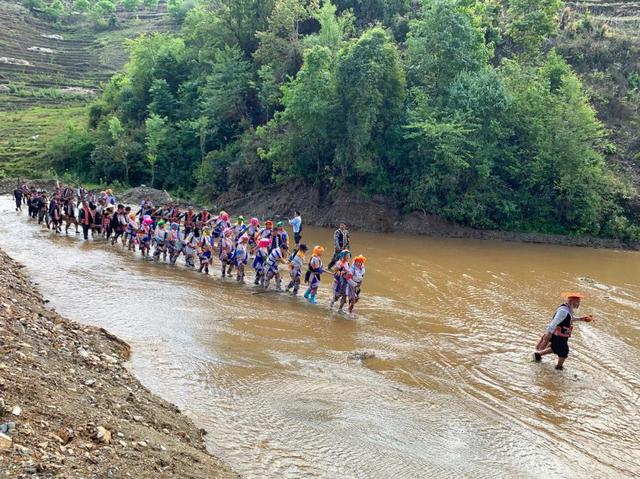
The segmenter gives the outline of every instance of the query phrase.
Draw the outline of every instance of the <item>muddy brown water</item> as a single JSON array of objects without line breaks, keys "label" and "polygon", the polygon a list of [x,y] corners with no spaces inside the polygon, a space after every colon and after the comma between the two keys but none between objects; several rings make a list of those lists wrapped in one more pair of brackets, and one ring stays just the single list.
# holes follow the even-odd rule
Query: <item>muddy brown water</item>
[{"label": "muddy brown water", "polygon": [[[252,286],[221,280],[217,267],[211,278],[179,267],[151,263],[102,241],[83,241],[77,235],[57,236],[27,219],[26,213],[14,213],[11,199],[1,198],[0,247],[27,266],[28,272],[57,311],[72,319],[105,327],[133,345],[132,370],[149,389],[175,403],[208,432],[209,449],[247,478],[588,477],[637,477],[640,473],[640,253],[511,243],[353,233],[354,250],[367,256],[367,274],[356,321],[328,313],[329,283],[323,282],[317,306],[277,293],[255,294]],[[565,371],[556,372],[549,357],[540,364],[531,362],[529,354],[559,302],[559,291],[579,289],[590,295],[581,312],[595,314],[596,323],[577,325]],[[331,245],[332,231],[307,227],[304,231],[306,243]],[[353,351],[372,351],[377,356],[362,363],[348,358]]]}]

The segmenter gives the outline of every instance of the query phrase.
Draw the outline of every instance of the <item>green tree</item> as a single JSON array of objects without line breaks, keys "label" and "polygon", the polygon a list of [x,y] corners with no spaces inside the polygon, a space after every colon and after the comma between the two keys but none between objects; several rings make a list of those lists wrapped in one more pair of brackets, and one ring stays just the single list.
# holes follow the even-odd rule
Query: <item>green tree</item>
[{"label": "green tree", "polygon": [[126,184],[129,184],[129,180],[130,164],[127,150],[125,146],[126,139],[125,134],[125,130],[117,116],[112,116],[108,122],[108,130],[114,145],[112,150],[113,154],[113,159],[123,167],[125,172],[124,177]]},{"label": "green tree", "polygon": [[53,0],[45,9],[48,14],[55,19],[57,19],[64,15],[65,11],[65,7],[61,0]]},{"label": "green tree", "polygon": [[55,169],[60,172],[82,172],[87,173],[87,166],[90,161],[91,154],[96,145],[94,136],[87,130],[78,127],[72,124],[68,124],[63,132],[58,136],[53,139],[47,151],[48,158]]},{"label": "green tree", "polygon": [[305,52],[304,63],[294,80],[284,86],[282,102],[284,111],[278,113],[265,127],[258,130],[258,134],[267,141],[267,147],[260,151],[261,157],[271,162],[278,178],[306,178],[310,183],[318,184],[331,173],[331,166],[335,149],[335,125],[339,118],[339,108],[334,75],[334,54],[327,47],[316,46]]},{"label": "green tree", "polygon": [[342,132],[337,139],[336,154],[335,160],[340,172],[340,182],[345,179],[357,183],[369,183],[372,190],[381,190],[388,186],[389,175],[393,175],[391,156],[395,150],[399,132],[397,128],[405,95],[405,80],[398,53],[389,35],[381,28],[377,27],[367,31],[354,43],[343,48],[338,55],[336,70],[336,86],[339,101],[342,106]]},{"label": "green tree", "polygon": [[507,12],[507,32],[517,47],[529,55],[537,55],[545,41],[549,38],[557,34],[559,27],[559,14],[564,2],[560,0],[510,0]]},{"label": "green tree", "polygon": [[[318,0],[276,0],[271,15],[269,16],[267,29],[256,33],[259,43],[259,48],[254,52],[254,57],[259,65],[269,67],[271,78],[266,78],[266,82],[278,85],[283,84],[288,76],[294,76],[302,64],[303,43],[300,28],[302,22],[312,17],[318,8]],[[264,105],[268,108],[273,105]]]},{"label": "green tree", "polygon": [[155,186],[155,169],[161,144],[167,135],[167,118],[152,113],[145,122],[147,156],[146,157],[151,169],[151,186]]},{"label": "green tree", "polygon": [[425,5],[421,18],[410,23],[410,29],[406,43],[407,49],[407,73],[411,84],[423,86],[434,95],[442,94],[455,76],[464,71],[477,71],[485,65],[493,53],[485,44],[483,31],[474,25],[470,16],[451,0],[436,0]]},{"label": "green tree", "polygon": [[160,79],[154,79],[149,90],[151,101],[148,106],[149,113],[161,117],[176,117],[177,101],[171,90],[167,81],[163,78]]},{"label": "green tree", "polygon": [[[200,107],[202,115],[205,119],[206,131],[206,138],[212,138],[216,141],[227,141],[238,133],[237,128],[239,123],[243,122],[247,114],[246,98],[252,89],[253,72],[250,63],[244,59],[242,51],[237,47],[225,47],[216,52],[215,61],[200,93]],[[214,148],[218,148],[217,143]]]},{"label": "green tree", "polygon": [[85,13],[89,11],[91,7],[91,3],[87,0],[75,0],[73,5],[74,9],[75,10],[79,12]]},{"label": "green tree", "polygon": [[[118,82],[117,89],[118,100],[123,120],[140,122],[144,120],[149,105],[154,99],[153,94],[160,95],[168,92],[175,95],[181,82],[187,76],[187,71],[183,63],[185,55],[185,46],[183,40],[167,34],[154,34],[150,35],[142,35],[129,43],[130,59],[125,67],[126,77]],[[153,92],[154,80],[164,80],[166,83],[156,83]],[[162,114],[175,115],[174,112],[163,111]]]},{"label": "green tree", "polygon": [[599,234],[603,226],[618,215],[612,199],[616,191],[611,176],[606,170],[603,159],[596,146],[603,133],[602,129],[576,75],[570,70],[559,56],[552,52],[541,67],[530,67],[511,62],[505,63],[502,73],[514,99],[511,118],[514,135],[512,141],[515,153],[520,160],[520,169],[512,169],[513,177],[522,198],[523,216],[528,219],[529,227],[543,228],[556,232],[569,232]]},{"label": "green tree", "polygon": [[405,128],[406,152],[403,170],[404,185],[408,185],[407,205],[411,209],[419,209],[441,215],[448,219],[477,227],[492,228],[519,220],[517,208],[505,179],[514,159],[508,147],[512,131],[505,126],[511,104],[511,100],[505,84],[492,68],[488,67],[477,72],[462,72],[451,85],[446,94],[446,102],[439,108],[435,108],[423,89],[413,89],[409,113],[409,121]]},{"label": "green tree", "polygon": [[107,15],[116,11],[116,4],[110,0],[98,0],[93,6],[91,10],[93,13],[99,17],[103,17]]},{"label": "green tree", "polygon": [[315,18],[318,22],[320,26],[319,32],[304,38],[304,44],[305,48],[310,48],[317,45],[326,47],[331,51],[335,53],[343,46],[345,40],[355,32],[354,21],[354,17],[351,11],[346,11],[337,17],[337,8],[331,1],[327,0],[323,4],[315,14]]}]

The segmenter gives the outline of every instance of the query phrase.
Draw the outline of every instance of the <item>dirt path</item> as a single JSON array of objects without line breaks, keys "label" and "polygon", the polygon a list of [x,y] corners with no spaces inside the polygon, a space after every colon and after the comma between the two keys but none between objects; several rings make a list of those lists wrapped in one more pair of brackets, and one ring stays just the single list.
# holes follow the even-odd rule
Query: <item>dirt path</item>
[{"label": "dirt path", "polygon": [[79,324],[65,319],[47,308],[43,299],[20,270],[21,266],[0,250],[0,469],[2,477],[130,478],[226,478],[239,477],[220,461],[206,452],[203,441],[203,433],[174,406],[153,395],[133,377],[124,364],[130,353],[128,345],[105,330]]}]

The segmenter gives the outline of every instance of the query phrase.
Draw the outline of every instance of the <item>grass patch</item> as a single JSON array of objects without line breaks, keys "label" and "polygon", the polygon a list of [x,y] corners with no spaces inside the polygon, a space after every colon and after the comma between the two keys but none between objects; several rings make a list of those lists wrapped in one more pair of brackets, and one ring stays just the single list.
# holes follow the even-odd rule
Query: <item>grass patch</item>
[{"label": "grass patch", "polygon": [[48,142],[69,124],[79,125],[86,122],[86,104],[76,104],[48,108],[39,106],[2,113],[3,120],[0,124],[0,171],[8,176],[23,175],[38,176],[41,172],[50,168],[43,156],[44,149]]}]

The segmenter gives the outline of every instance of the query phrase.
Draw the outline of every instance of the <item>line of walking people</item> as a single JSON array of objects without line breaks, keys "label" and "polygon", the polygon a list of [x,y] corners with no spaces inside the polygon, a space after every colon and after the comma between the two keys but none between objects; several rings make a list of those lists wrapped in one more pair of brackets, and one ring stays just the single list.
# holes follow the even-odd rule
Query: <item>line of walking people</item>
[{"label": "line of walking people", "polygon": [[[317,245],[310,250],[302,241],[302,219],[300,211],[295,211],[292,218],[275,222],[269,219],[262,223],[256,216],[247,220],[242,216],[237,216],[234,222],[225,210],[213,215],[207,208],[197,211],[191,206],[183,210],[177,205],[167,204],[157,207],[146,197],[135,210],[123,204],[118,204],[111,190],[95,193],[58,187],[50,197],[46,192],[25,186],[14,191],[17,211],[26,203],[31,217],[57,233],[61,233],[63,225],[66,234],[73,225],[76,235],[82,230],[84,240],[102,238],[114,245],[119,244],[131,251],[139,251],[144,258],[173,265],[183,256],[186,267],[208,275],[216,255],[222,278],[233,277],[239,282],[244,282],[249,264],[255,273],[253,283],[266,293],[274,282],[276,291],[285,291],[297,296],[303,282],[306,286],[303,297],[313,304],[317,304],[317,296],[323,275],[330,274],[334,277],[329,309],[337,304],[339,313],[345,312],[354,318],[354,307],[359,300],[364,279],[366,258],[361,255],[352,257],[349,232],[345,223],[341,223],[334,235],[334,253],[326,268],[323,263],[324,247]],[[286,227],[291,226],[293,230],[293,247]],[[284,276],[280,267],[286,268]],[[283,290],[283,279],[287,284]]]}]

